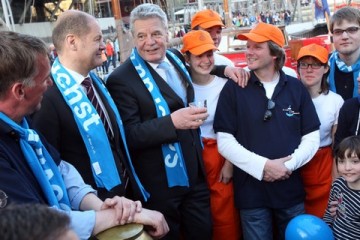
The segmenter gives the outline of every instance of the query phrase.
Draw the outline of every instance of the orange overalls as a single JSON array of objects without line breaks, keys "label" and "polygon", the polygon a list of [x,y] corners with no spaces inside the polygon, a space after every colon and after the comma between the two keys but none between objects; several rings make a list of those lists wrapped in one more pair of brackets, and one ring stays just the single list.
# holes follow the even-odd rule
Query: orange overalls
[{"label": "orange overalls", "polygon": [[331,146],[327,147],[320,148],[315,155],[306,165],[302,167],[301,172],[302,177],[306,194],[305,203],[305,212],[316,216],[322,218],[324,214],[327,207],[328,200],[332,182],[332,176],[333,156]]},{"label": "orange overalls", "polygon": [[210,191],[211,210],[213,225],[213,240],[239,240],[241,235],[241,230],[239,214],[239,210],[235,208],[234,199],[233,181],[226,184],[219,182],[220,174],[222,168],[225,160],[218,152],[217,143],[215,139],[209,139],[203,138],[204,149],[203,150],[203,155],[204,163],[207,175],[207,180]]}]

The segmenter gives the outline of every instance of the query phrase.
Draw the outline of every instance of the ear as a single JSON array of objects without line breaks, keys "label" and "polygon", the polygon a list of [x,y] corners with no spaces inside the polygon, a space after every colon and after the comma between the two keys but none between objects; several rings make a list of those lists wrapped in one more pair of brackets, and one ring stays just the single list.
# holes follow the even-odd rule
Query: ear
[{"label": "ear", "polygon": [[72,50],[76,51],[77,49],[77,37],[73,34],[68,34],[65,38],[65,44]]},{"label": "ear", "polygon": [[23,83],[16,82],[18,83],[13,84],[10,89],[10,91],[13,97],[16,99],[20,101],[23,99],[24,99],[25,94],[24,87]]}]

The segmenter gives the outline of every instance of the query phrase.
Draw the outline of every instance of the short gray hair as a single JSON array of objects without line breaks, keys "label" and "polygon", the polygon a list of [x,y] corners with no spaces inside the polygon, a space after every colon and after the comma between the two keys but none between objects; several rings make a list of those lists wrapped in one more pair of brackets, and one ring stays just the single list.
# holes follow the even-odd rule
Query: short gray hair
[{"label": "short gray hair", "polygon": [[162,23],[165,30],[167,31],[168,27],[168,23],[167,16],[163,10],[157,5],[149,3],[147,3],[139,5],[132,10],[130,16],[130,29],[133,35],[134,33],[134,22],[137,20],[142,20],[146,19],[155,18],[155,17],[159,18]]}]

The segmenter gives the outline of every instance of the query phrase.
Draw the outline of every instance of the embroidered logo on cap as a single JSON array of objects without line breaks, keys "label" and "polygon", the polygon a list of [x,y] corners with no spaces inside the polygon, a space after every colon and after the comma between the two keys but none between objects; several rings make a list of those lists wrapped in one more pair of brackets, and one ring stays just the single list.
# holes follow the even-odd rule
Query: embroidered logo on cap
[{"label": "embroidered logo on cap", "polygon": [[206,39],[206,37],[202,32],[199,37],[200,42],[201,41],[205,41]]}]

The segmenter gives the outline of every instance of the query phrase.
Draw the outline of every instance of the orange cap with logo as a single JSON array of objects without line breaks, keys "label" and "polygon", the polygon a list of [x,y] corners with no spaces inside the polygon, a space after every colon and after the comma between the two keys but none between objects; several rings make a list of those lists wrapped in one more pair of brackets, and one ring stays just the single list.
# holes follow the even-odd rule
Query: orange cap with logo
[{"label": "orange cap with logo", "polygon": [[260,22],[248,33],[240,34],[236,37],[241,40],[250,40],[255,42],[260,43],[268,41],[272,41],[278,45],[278,46],[282,47],[285,45],[285,41],[284,36],[280,29],[274,25],[261,22]]},{"label": "orange cap with logo", "polygon": [[208,9],[197,12],[192,18],[191,23],[191,27],[192,31],[195,27],[199,26],[204,29],[210,28],[214,26],[219,26],[224,27],[224,25],[220,16],[218,13],[212,10]]},{"label": "orange cap with logo", "polygon": [[297,61],[303,57],[308,56],[309,56],[313,57],[317,59],[322,63],[327,63],[329,54],[327,49],[322,46],[312,43],[314,44],[306,45],[308,46],[303,46],[300,50],[297,57]]},{"label": "orange cap with logo", "polygon": [[197,55],[195,56],[201,55],[201,54],[210,50],[215,50],[217,49],[209,33],[205,31],[201,30],[193,30],[184,35],[183,40],[183,47],[181,50],[182,54],[188,51],[192,54]]}]

